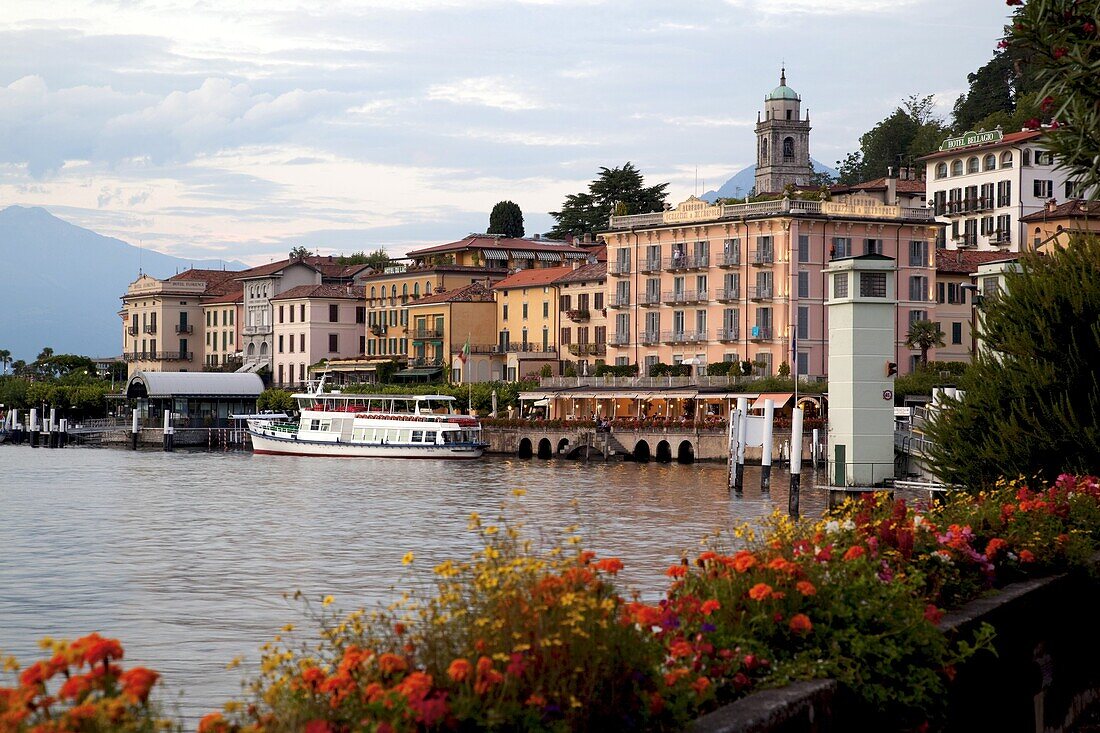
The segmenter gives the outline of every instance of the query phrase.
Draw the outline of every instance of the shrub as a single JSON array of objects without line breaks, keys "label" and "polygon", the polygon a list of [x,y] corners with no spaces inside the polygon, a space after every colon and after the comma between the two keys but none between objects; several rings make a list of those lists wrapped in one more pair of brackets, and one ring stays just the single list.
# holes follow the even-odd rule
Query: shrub
[{"label": "shrub", "polygon": [[620,365],[600,364],[595,367],[595,376],[605,376],[628,377],[637,376],[638,372],[638,368],[637,364]]},{"label": "shrub", "polygon": [[287,413],[295,409],[295,405],[292,393],[286,390],[277,388],[269,388],[264,390],[257,399],[257,410]]}]

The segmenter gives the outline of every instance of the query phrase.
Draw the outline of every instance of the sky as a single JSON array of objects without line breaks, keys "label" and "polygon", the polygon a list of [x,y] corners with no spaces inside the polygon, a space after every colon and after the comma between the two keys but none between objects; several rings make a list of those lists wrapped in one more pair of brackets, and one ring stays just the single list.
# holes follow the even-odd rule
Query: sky
[{"label": "sky", "polygon": [[668,181],[671,203],[716,187],[752,161],[756,115],[765,94],[777,84],[780,64],[811,115],[811,155],[830,166],[858,146],[858,138],[910,94],[934,94],[944,116],[966,85],[966,76],[991,58],[1009,10],[1002,0],[489,0],[271,0],[264,2],[193,0],[6,0],[0,22],[0,205],[39,205],[80,226],[174,255],[262,263],[282,257],[297,244],[327,255],[385,248],[393,255],[485,230],[492,205],[507,198],[522,206],[529,234],[547,231],[565,195],[584,190],[600,167],[635,162],[650,183]]}]

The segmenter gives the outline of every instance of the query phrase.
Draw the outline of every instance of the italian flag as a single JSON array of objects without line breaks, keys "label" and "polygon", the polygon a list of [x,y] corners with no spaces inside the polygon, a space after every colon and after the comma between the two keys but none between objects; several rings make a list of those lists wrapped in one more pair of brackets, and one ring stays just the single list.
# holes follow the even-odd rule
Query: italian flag
[{"label": "italian flag", "polygon": [[458,358],[463,365],[467,362],[470,352],[470,336],[468,335],[467,339],[462,349],[458,354]]}]

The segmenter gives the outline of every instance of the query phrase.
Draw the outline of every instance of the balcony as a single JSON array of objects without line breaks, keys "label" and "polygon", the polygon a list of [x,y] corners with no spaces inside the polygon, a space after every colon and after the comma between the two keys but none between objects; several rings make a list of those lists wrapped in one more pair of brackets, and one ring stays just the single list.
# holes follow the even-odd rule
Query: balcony
[{"label": "balcony", "polygon": [[524,354],[537,354],[544,355],[557,353],[556,344],[545,344],[530,342],[525,343],[521,342],[513,343],[508,343],[494,345],[492,349],[492,353],[497,354],[505,354],[509,353]]},{"label": "balcony", "polygon": [[408,361],[408,367],[443,367],[443,360],[438,358],[429,358],[421,356],[416,356]]},{"label": "balcony", "polygon": [[759,266],[771,265],[774,261],[774,251],[771,249],[758,249],[752,251],[750,260],[752,265]]},{"label": "balcony", "polygon": [[661,303],[660,293],[654,292],[644,292],[640,298],[640,304],[644,307],[653,307],[657,306]]},{"label": "balcony", "polygon": [[755,325],[751,327],[750,334],[750,339],[753,341],[772,341],[772,331],[770,326],[765,326]]},{"label": "balcony", "polygon": [[971,233],[966,233],[955,235],[952,238],[958,248],[977,247],[977,235],[975,231]]},{"label": "balcony", "polygon": [[616,261],[607,263],[607,270],[609,274],[617,276],[628,275],[631,271],[630,263],[627,261]]},{"label": "balcony", "polygon": [[735,327],[731,328],[722,328],[717,331],[717,340],[721,342],[730,342],[740,340],[739,329],[740,328]]},{"label": "balcony", "polygon": [[569,353],[575,356],[603,356],[606,352],[606,345],[602,343],[574,343],[568,345]]},{"label": "balcony", "polygon": [[567,318],[573,322],[580,323],[588,322],[591,316],[590,311],[586,309],[577,309],[573,310],[566,311]]},{"label": "balcony", "polygon": [[193,352],[177,351],[144,351],[142,352],[130,352],[123,354],[123,360],[127,362],[144,361],[183,361],[190,362],[193,358]]},{"label": "balcony", "polygon": [[192,334],[194,330],[194,326],[186,324],[176,324],[175,329],[175,333],[180,334]]},{"label": "balcony", "polygon": [[736,249],[736,251],[725,252],[720,256],[719,263],[719,267],[733,267],[740,266],[742,262],[740,251]]},{"label": "balcony", "polygon": [[716,299],[721,302],[736,301],[740,299],[740,288],[721,288],[717,290]]},{"label": "balcony", "polygon": [[256,336],[270,334],[272,331],[272,326],[268,325],[252,325],[243,327],[243,334],[246,336]]},{"label": "balcony", "polygon": [[629,332],[615,332],[609,338],[609,343],[614,346],[624,346],[630,344],[630,337]]},{"label": "balcony", "polygon": [[628,307],[630,304],[630,296],[627,294],[614,293],[609,298],[608,307],[615,308]]},{"label": "balcony", "polygon": [[387,324],[373,324],[368,328],[371,334],[377,337],[386,335],[387,330]]},{"label": "balcony", "polygon": [[680,254],[674,253],[672,257],[665,260],[665,268],[670,271],[678,271],[700,269],[705,268],[709,266],[709,255],[698,255]]},{"label": "balcony", "polygon": [[773,290],[772,286],[748,286],[748,296],[750,300],[771,300],[773,297]]},{"label": "balcony", "polygon": [[1010,245],[1010,232],[997,230],[991,234],[989,240],[990,245],[999,246]]},{"label": "balcony", "polygon": [[421,340],[438,340],[443,338],[443,329],[416,329],[411,332],[410,336],[414,341]]},{"label": "balcony", "polygon": [[131,336],[137,335],[139,331],[136,326],[130,326],[126,328],[126,333]]},{"label": "balcony", "polygon": [[638,269],[640,273],[652,273],[661,271],[661,262],[660,258],[644,259],[639,263],[639,267]]},{"label": "balcony", "polygon": [[708,299],[708,290],[675,290],[664,292],[664,302],[670,304],[679,304],[700,302]]},{"label": "balcony", "polygon": [[660,335],[658,331],[643,331],[640,336],[640,342],[644,345],[654,345],[660,342]]},{"label": "balcony", "polygon": [[150,325],[144,325],[142,328],[142,332],[146,334],[157,334],[157,327],[155,323]]},{"label": "balcony", "polygon": [[490,354],[494,353],[494,344],[470,344],[470,354]]}]

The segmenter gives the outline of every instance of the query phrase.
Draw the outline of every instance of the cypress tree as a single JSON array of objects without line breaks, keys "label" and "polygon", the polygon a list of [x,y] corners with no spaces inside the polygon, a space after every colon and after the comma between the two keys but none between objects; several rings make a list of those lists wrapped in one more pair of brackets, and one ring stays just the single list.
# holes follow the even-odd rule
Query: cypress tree
[{"label": "cypress tree", "polygon": [[510,201],[501,201],[494,206],[491,212],[487,234],[498,234],[512,238],[523,237],[525,232],[523,216],[520,206]]},{"label": "cypress tree", "polygon": [[1050,479],[1062,472],[1096,472],[1100,465],[1100,238],[1077,238],[1065,249],[1049,255],[1030,253],[1021,256],[1019,271],[1008,275],[1004,292],[985,298],[978,314],[983,345],[975,362],[962,381],[965,397],[943,409],[928,430],[934,445],[931,457],[941,479],[975,490],[991,484],[1000,477],[1035,476]]}]

